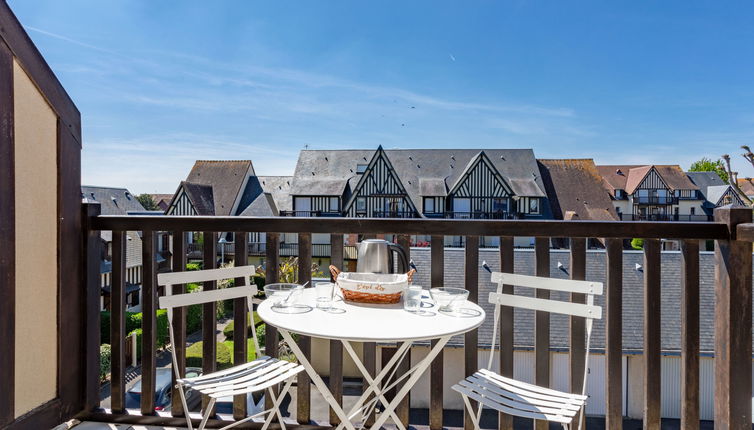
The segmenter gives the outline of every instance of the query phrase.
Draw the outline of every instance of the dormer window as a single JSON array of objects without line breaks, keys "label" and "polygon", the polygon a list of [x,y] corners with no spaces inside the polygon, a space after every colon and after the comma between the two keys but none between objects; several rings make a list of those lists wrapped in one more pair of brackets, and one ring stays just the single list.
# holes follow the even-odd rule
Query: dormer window
[{"label": "dormer window", "polygon": [[368,165],[366,164],[357,164],[356,173],[359,174],[363,174],[366,170]]}]

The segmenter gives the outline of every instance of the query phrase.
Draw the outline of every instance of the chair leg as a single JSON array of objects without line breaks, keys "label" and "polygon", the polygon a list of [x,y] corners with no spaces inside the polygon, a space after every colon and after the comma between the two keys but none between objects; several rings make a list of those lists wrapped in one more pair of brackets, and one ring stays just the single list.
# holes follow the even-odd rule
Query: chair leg
[{"label": "chair leg", "polygon": [[184,413],[186,418],[188,430],[193,430],[193,429],[189,412],[187,405],[187,403],[182,385],[178,384],[177,383],[177,387],[180,395]]},{"label": "chair leg", "polygon": [[205,411],[201,422],[199,428],[198,426],[198,430],[203,430],[209,418],[211,412],[213,408],[216,401],[215,397],[211,398]]},{"label": "chair leg", "polygon": [[[481,430],[480,421],[475,412],[467,396],[462,394],[462,397],[469,414],[469,415],[476,430]],[[479,404],[479,410],[480,412],[483,405]]]},{"label": "chair leg", "polygon": [[273,402],[272,409],[268,415],[262,428],[262,430],[266,430],[272,421],[272,418],[276,415],[280,422],[281,429],[284,430],[286,429],[282,414],[280,411],[280,406],[285,397],[293,382],[293,376],[286,381],[286,382],[283,388],[277,397],[275,395],[272,387],[268,387],[268,392]]}]

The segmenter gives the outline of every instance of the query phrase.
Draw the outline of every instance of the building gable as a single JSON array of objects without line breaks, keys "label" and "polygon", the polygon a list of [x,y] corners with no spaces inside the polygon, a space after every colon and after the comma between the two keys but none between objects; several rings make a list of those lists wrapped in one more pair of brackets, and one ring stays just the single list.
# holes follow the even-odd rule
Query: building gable
[{"label": "building gable", "polygon": [[166,215],[187,215],[192,216],[197,215],[196,211],[188,195],[185,190],[182,184],[177,191],[167,210],[166,211]]},{"label": "building gable", "polygon": [[510,187],[502,176],[495,167],[484,151],[481,151],[470,163],[451,189],[449,195],[456,197],[509,197],[513,194]]},{"label": "building gable", "polygon": [[[400,208],[400,212],[417,214],[416,208],[407,193],[391,162],[380,145],[373,156],[355,187],[348,202],[344,207],[344,212],[349,216],[377,216],[384,211],[388,211],[387,205],[391,203]],[[364,198],[364,207],[358,207],[357,200]]]},{"label": "building gable", "polygon": [[641,189],[670,189],[664,180],[654,167],[651,167],[639,184],[634,190]]}]

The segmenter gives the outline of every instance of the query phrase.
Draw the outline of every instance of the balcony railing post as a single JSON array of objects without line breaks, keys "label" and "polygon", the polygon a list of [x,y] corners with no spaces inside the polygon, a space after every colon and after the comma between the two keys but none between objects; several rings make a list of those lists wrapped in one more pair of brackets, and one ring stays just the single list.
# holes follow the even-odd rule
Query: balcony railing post
[{"label": "balcony railing post", "polygon": [[125,413],[125,387],[126,383],[125,376],[125,334],[126,281],[125,277],[127,257],[126,253],[127,231],[112,231],[112,267],[110,310],[111,374],[111,408],[114,413]]},{"label": "balcony railing post", "polygon": [[[513,378],[514,366],[514,313],[512,307],[502,306],[500,310],[500,319],[499,323],[500,337],[500,366],[501,374],[506,377]],[[514,251],[514,237],[500,237],[500,271],[506,273],[513,273],[515,256]],[[501,413],[499,415],[499,430],[513,430],[513,416]],[[514,294],[514,289],[512,285],[503,285],[502,292],[506,294]]]},{"label": "balcony railing post", "polygon": [[[210,373],[216,370],[216,347],[217,307],[216,303],[206,303],[202,305],[202,367],[204,373]],[[205,231],[203,234],[203,270],[212,269],[216,268],[217,262],[217,233],[210,231]],[[202,410],[211,416],[215,415],[213,411],[205,411],[209,403],[209,396],[203,394],[202,399]],[[208,291],[216,289],[216,281],[208,281],[203,283],[203,291]]]},{"label": "balcony railing post", "polygon": [[606,417],[605,428],[610,429],[622,429],[622,408],[623,404],[622,385],[622,283],[623,273],[622,269],[623,257],[622,240],[611,238],[606,240],[606,293],[604,318],[606,319],[605,330],[606,347],[605,364],[605,399],[606,403],[605,412]]},{"label": "balcony railing post", "polygon": [[[583,386],[583,378],[586,354],[586,344],[585,339],[586,331],[584,318],[574,317],[570,317],[570,341],[569,356],[570,378],[569,385],[572,393],[581,393]],[[585,280],[586,276],[586,257],[587,239],[581,238],[570,238],[570,262],[569,267],[570,279],[575,280]],[[585,294],[579,293],[572,293],[570,299],[572,303],[586,303],[586,298]],[[581,414],[574,419],[578,420],[582,419]]]},{"label": "balcony railing post", "polygon": [[644,239],[644,319],[643,324],[644,346],[644,403],[643,410],[644,430],[659,430],[661,422],[661,384],[661,314],[660,310],[661,298],[661,262],[660,243],[659,239]]},{"label": "balcony railing post", "polygon": [[[280,238],[278,233],[266,232],[266,247],[265,284],[277,283],[279,280],[279,252]],[[278,341],[279,335],[277,330],[273,325],[266,324],[265,329],[265,355],[272,357],[278,357]],[[265,408],[268,409],[272,407],[272,401],[270,396],[265,396]]]},{"label": "balcony railing post", "polygon": [[[247,341],[248,337],[247,324],[251,324],[251,330],[256,330],[255,323],[253,316],[253,310],[248,309],[246,298],[238,298],[234,300],[233,308],[234,320],[233,345],[234,365],[238,365],[247,362],[248,354]],[[248,243],[245,232],[235,232],[234,251],[234,266],[244,266],[248,264]],[[247,416],[246,395],[238,395],[234,397],[233,406],[233,415],[236,420],[240,420]],[[245,276],[244,278],[236,278],[234,281],[236,286],[245,285],[251,281]]]},{"label": "balcony railing post", "polygon": [[[186,315],[187,309],[183,307],[179,307],[174,309],[173,321],[175,345],[171,345],[175,350],[180,374],[185,376],[186,350]],[[178,230],[173,232],[172,243],[172,272],[184,272],[186,268],[186,232]],[[171,411],[173,416],[184,416],[183,406],[174,380],[175,374],[171,373],[173,379],[171,400],[172,404]],[[172,294],[181,294],[186,292],[185,284],[172,285]]]},{"label": "balcony railing post", "polygon": [[[441,351],[432,363],[430,370],[430,397],[429,424],[431,430],[441,430],[443,427],[443,372],[444,368],[443,363],[443,352]],[[431,288],[444,287],[444,236],[431,236]],[[433,341],[433,347],[437,341]]]},{"label": "balcony railing post", "polygon": [[[85,296],[86,302],[86,337],[85,341],[86,349],[86,378],[84,404],[85,410],[92,410],[99,407],[99,391],[100,371],[99,367],[100,345],[100,296],[101,292],[99,267],[102,256],[102,241],[98,230],[87,228],[85,235],[86,268],[84,273],[86,292]],[[101,206],[97,204],[88,204],[83,207],[85,219],[88,227],[90,221],[101,214]]]},{"label": "balcony railing post", "polygon": [[717,240],[715,248],[715,378],[715,428],[728,429],[750,429],[752,424],[751,416],[752,376],[752,242],[736,240],[736,227],[739,223],[752,223],[752,208],[733,208],[729,206],[715,209],[715,221],[728,225],[730,237],[728,240]]},{"label": "balcony railing post", "polygon": [[681,335],[682,339],[681,368],[682,381],[681,386],[681,428],[687,430],[699,430],[700,404],[699,389],[700,385],[699,366],[699,352],[700,348],[699,339],[700,300],[699,281],[699,241],[687,240],[682,242],[681,247],[682,264],[681,271],[682,288],[681,311]]},{"label": "balcony railing post", "polygon": [[142,238],[142,309],[143,313],[142,322],[142,338],[141,342],[142,350],[141,358],[142,366],[142,382],[141,415],[154,415],[156,378],[156,342],[157,330],[156,325],[157,295],[155,261],[156,247],[155,234],[154,230],[144,230]]},{"label": "balcony railing post", "polygon": [[[311,419],[311,382],[306,372],[298,373],[297,380],[297,421],[302,424],[308,424]],[[303,284],[309,282],[311,285],[311,268],[312,264],[311,251],[311,233],[298,233],[298,246],[299,250],[298,263],[298,283]],[[297,341],[298,345],[307,358],[311,359],[311,337],[301,335]],[[313,287],[309,284],[308,287]]]},{"label": "balcony railing post", "polygon": [[[465,256],[464,267],[464,283],[465,287],[469,292],[468,300],[478,304],[479,252],[479,236],[466,236]],[[475,329],[464,334],[464,377],[471,376],[474,372],[478,370],[478,331]],[[473,428],[473,423],[466,409],[464,412],[464,429],[469,430]],[[471,403],[476,407],[476,402]]]},{"label": "balcony railing post", "polygon": [[[338,404],[342,405],[343,393],[343,344],[339,341],[330,339],[329,344],[330,363],[329,376],[329,386],[330,390]],[[344,239],[343,234],[331,234],[330,238],[331,248],[331,264],[344,271]],[[332,408],[330,408],[330,424],[334,426],[340,424],[340,419]]]},{"label": "balcony railing post", "polygon": [[[535,384],[542,387],[549,387],[550,383],[550,316],[549,312],[539,311],[535,311]],[[549,238],[536,237],[535,242],[535,275],[542,277],[550,277],[550,242]],[[537,289],[535,293],[537,298],[544,299],[550,299],[550,294],[549,290],[543,289]],[[537,430],[547,430],[549,426],[546,421],[536,420],[534,428]]]}]

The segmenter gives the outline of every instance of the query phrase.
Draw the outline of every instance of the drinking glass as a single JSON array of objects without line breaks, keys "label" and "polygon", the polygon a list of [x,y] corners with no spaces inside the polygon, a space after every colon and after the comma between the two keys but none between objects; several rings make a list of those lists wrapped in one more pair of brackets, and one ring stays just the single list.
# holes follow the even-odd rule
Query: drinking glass
[{"label": "drinking glass", "polygon": [[421,299],[423,290],[421,286],[415,286],[411,285],[404,293],[404,310],[414,313],[420,311]]},{"label": "drinking glass", "polygon": [[298,298],[303,290],[301,285],[289,283],[275,283],[271,284],[265,285],[264,289],[266,298],[272,302],[272,310],[277,312],[286,313],[300,313],[302,308],[297,303]]},{"label": "drinking glass", "polygon": [[316,306],[318,309],[327,310],[332,308],[333,299],[335,284],[328,282],[319,282],[315,284],[316,296]]},{"label": "drinking glass", "polygon": [[430,289],[430,294],[432,298],[438,306],[438,311],[444,313],[454,314],[458,313],[466,302],[470,291],[461,288],[447,287],[442,287],[440,288],[434,288]]}]

